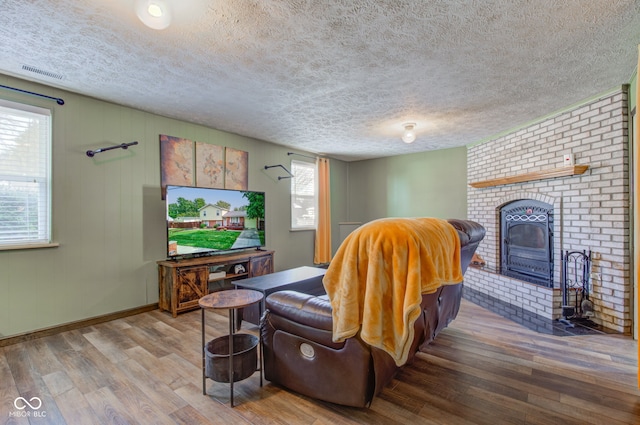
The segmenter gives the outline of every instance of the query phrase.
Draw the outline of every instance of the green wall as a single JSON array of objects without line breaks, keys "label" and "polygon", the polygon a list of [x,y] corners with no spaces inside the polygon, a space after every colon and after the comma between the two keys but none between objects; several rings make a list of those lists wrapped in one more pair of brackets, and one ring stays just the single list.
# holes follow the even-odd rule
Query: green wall
[{"label": "green wall", "polygon": [[[159,135],[164,134],[245,150],[249,153],[249,189],[266,192],[267,246],[275,251],[275,269],[281,270],[313,263],[313,247],[314,235],[312,231],[289,231],[290,180],[278,180],[278,169],[263,170],[265,165],[283,164],[290,169],[289,149],[266,142],[168,118],[6,76],[0,74],[0,84],[63,98],[66,104],[60,107],[55,102],[6,90],[0,91],[1,98],[53,109],[53,174],[52,179],[53,241],[60,244],[57,248],[13,250],[0,251],[0,337],[17,334],[155,303],[159,300],[156,261],[165,258],[165,214],[160,192]],[[332,188],[335,219],[341,221],[340,212],[345,210],[346,188],[339,184]],[[114,150],[87,157],[85,151],[136,140],[140,144],[125,150]],[[332,159],[332,185],[346,173],[347,164]]]},{"label": "green wall", "polygon": [[447,149],[349,163],[349,220],[365,222],[384,217],[413,217],[424,216],[442,218],[466,218],[467,214],[466,187],[467,183],[466,168],[466,147]]},{"label": "green wall", "polygon": [[[65,105],[10,91],[0,90],[1,98],[52,109],[53,119],[53,223],[53,239],[60,247],[0,251],[0,338],[156,303],[158,299],[157,261],[165,258],[165,213],[160,194],[159,135],[164,134],[244,150],[249,153],[249,190],[266,191],[267,248],[275,250],[275,271],[312,264],[314,233],[310,231],[290,231],[290,185],[288,180],[278,180],[278,169],[264,170],[265,165],[283,164],[290,169],[290,149],[266,142],[168,118],[0,74],[0,84],[65,99]],[[388,216],[466,217],[466,147],[349,163],[331,159],[332,242],[334,253],[339,244],[339,222],[365,221]],[[88,158],[85,151],[136,140],[139,144],[126,150],[113,150]]]}]

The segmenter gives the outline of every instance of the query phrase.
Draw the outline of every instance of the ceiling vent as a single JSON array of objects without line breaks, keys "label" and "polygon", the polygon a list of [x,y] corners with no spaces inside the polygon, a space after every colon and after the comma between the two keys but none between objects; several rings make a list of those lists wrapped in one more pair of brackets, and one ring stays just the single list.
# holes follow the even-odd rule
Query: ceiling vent
[{"label": "ceiling vent", "polygon": [[26,65],[22,65],[23,70],[39,74],[40,75],[56,79],[61,80],[65,77],[61,74],[43,70],[32,66]]}]

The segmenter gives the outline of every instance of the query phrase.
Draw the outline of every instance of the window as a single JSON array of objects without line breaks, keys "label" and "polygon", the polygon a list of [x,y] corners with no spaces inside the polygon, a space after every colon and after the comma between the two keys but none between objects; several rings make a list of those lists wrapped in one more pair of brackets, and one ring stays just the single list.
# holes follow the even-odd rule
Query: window
[{"label": "window", "polygon": [[315,229],[316,225],[316,216],[315,212],[316,208],[316,164],[314,163],[297,161],[293,160],[291,164],[293,177],[291,180],[291,225],[292,229]]},{"label": "window", "polygon": [[30,244],[48,244],[51,240],[51,204],[50,200],[51,186],[50,178],[51,162],[51,112],[46,109],[0,100],[0,248]]}]

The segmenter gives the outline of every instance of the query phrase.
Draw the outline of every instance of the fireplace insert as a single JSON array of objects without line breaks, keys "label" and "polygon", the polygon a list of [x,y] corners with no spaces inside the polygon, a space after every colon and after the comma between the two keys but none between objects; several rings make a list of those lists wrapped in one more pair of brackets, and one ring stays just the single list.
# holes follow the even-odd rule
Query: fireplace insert
[{"label": "fireplace insert", "polygon": [[518,200],[504,205],[500,211],[501,233],[501,274],[521,280],[548,287],[553,287],[553,206],[544,202],[533,200]]}]

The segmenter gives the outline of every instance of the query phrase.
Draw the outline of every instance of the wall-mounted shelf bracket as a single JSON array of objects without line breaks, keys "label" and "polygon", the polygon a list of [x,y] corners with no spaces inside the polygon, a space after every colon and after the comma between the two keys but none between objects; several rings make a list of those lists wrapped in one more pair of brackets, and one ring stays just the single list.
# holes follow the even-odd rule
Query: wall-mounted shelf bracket
[{"label": "wall-mounted shelf bracket", "polygon": [[135,141],[133,142],[127,143],[123,143],[119,145],[103,148],[102,148],[95,150],[88,150],[85,154],[89,157],[94,157],[95,154],[98,153],[110,150],[115,149],[121,148],[126,150],[129,146],[136,145],[139,143]]},{"label": "wall-mounted shelf bracket", "polygon": [[317,158],[318,157],[306,155],[292,152],[287,152],[287,154],[288,156],[295,155],[299,156],[316,160]]},{"label": "wall-mounted shelf bracket", "polygon": [[59,105],[64,105],[65,103],[63,99],[45,95],[25,90],[12,87],[3,85],[0,85],[0,88],[14,91],[30,95],[48,99],[53,100]]},{"label": "wall-mounted shelf bracket", "polygon": [[278,180],[287,179],[294,177],[293,175],[287,168],[280,164],[278,164],[276,165],[269,166],[265,165],[264,167],[265,171],[267,169],[278,167],[282,168],[288,175],[289,176],[278,176]]}]

